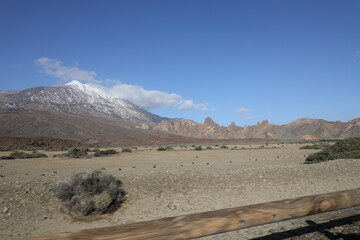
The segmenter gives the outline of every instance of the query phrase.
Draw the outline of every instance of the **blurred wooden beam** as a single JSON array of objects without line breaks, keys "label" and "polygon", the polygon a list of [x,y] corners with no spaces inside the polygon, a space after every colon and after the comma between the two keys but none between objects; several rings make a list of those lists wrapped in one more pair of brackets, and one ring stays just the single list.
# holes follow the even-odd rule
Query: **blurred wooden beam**
[{"label": "blurred wooden beam", "polygon": [[93,240],[110,240],[161,239],[189,239],[245,228],[297,218],[306,216],[360,205],[360,188],[344,191],[308,196],[297,198],[232,208],[186,215],[142,222],[128,224],[108,227],[104,227],[65,233],[61,233],[47,236],[25,238],[22,240],[78,240],[82,239]]}]

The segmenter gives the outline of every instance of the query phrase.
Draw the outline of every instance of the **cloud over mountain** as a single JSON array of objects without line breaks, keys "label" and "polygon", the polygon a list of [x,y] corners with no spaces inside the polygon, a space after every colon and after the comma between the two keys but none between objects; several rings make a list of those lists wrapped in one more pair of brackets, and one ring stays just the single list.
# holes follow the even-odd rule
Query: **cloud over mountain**
[{"label": "cloud over mountain", "polygon": [[[96,78],[96,72],[82,69],[77,65],[73,66],[65,66],[61,61],[45,57],[43,57],[38,59],[34,60],[35,64],[41,67],[41,72],[45,74],[56,78],[62,81],[67,82],[74,80],[82,81],[91,86],[96,87],[105,91],[116,97],[127,100],[147,110],[152,109],[166,107],[171,107],[183,110],[200,110],[205,111],[209,110],[214,111],[214,109],[208,108],[208,103],[198,104],[193,102],[193,100],[184,99],[181,95],[174,93],[169,93],[156,90],[149,90],[145,89],[141,86],[128,84],[115,80],[110,79],[100,80]],[[107,85],[111,84],[111,86]]]}]

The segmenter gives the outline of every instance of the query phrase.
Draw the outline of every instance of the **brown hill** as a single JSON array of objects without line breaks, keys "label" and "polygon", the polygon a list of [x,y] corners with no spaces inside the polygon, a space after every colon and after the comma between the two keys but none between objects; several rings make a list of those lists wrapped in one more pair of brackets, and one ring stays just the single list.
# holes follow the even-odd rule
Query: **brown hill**
[{"label": "brown hill", "polygon": [[159,144],[186,143],[207,142],[206,140],[193,138],[166,133],[149,129],[140,129],[129,123],[115,118],[109,118],[72,114],[68,114],[56,111],[38,111],[36,112],[2,112],[0,115],[0,136],[24,137],[29,138],[50,137],[58,139],[67,139],[77,141],[82,144],[99,145],[130,145]]}]

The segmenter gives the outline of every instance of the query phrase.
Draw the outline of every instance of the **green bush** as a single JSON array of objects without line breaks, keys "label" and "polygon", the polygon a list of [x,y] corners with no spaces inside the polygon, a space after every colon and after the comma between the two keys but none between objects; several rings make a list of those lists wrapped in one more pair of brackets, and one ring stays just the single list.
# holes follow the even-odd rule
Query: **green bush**
[{"label": "green bush", "polygon": [[122,152],[131,152],[133,151],[129,148],[124,148],[123,147]]},{"label": "green bush", "polygon": [[42,153],[36,152],[38,151],[33,151],[32,153],[28,153],[16,151],[7,156],[2,156],[1,159],[17,159],[34,158],[45,158],[48,156]]},{"label": "green bush", "polygon": [[220,148],[225,149],[229,148],[225,145],[221,145]]},{"label": "green bush", "polygon": [[92,172],[82,172],[74,175],[66,181],[62,181],[58,182],[52,186],[51,190],[57,198],[61,200],[69,211],[76,214],[86,216],[93,214],[103,214],[115,211],[121,204],[124,201],[125,193],[122,187],[122,182],[110,175],[100,171],[94,171]]},{"label": "green bush", "polygon": [[165,146],[165,149],[168,150],[173,150],[173,147],[169,146]]},{"label": "green bush", "polygon": [[306,164],[322,162],[331,160],[340,159],[360,159],[360,138],[350,138],[348,139],[342,140],[332,145],[326,147],[320,152],[315,153],[310,155],[307,157],[305,162]]},{"label": "green bush", "polygon": [[158,146],[157,151],[166,151],[166,148],[164,147],[159,147]]},{"label": "green bush", "polygon": [[199,151],[203,150],[201,146],[198,146],[194,148],[194,150]]},{"label": "green bush", "polygon": [[205,148],[208,150],[211,150],[212,148],[213,147],[209,146]]}]

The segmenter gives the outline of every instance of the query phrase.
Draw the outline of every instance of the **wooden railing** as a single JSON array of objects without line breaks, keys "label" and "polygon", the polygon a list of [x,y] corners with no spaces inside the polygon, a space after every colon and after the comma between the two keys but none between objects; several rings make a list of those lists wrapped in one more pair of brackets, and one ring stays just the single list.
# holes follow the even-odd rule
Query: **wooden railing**
[{"label": "wooden railing", "polygon": [[189,239],[255,226],[311,215],[360,205],[360,188],[344,191],[308,196],[280,201],[276,201],[233,208],[192,214],[149,221],[108,227],[90,229],[39,237],[33,237],[22,239],[33,240],[43,240],[47,239],[60,240],[73,240],[77,239],[98,240],[112,240],[119,239],[124,240],[147,239]]}]

